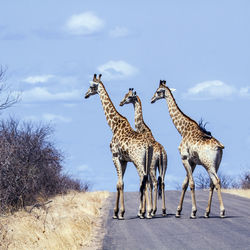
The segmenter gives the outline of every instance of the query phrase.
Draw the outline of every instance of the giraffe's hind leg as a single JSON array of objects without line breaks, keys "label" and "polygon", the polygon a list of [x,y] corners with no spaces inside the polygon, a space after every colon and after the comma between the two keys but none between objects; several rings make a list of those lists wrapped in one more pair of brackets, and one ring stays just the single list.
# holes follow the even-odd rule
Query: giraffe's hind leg
[{"label": "giraffe's hind leg", "polygon": [[162,180],[161,184],[162,200],[162,216],[166,216],[167,215],[166,212],[165,196],[165,175],[167,167],[167,157],[166,152],[164,155],[163,153],[163,158],[162,175],[161,182]]},{"label": "giraffe's hind leg", "polygon": [[177,218],[179,218],[181,214],[183,203],[184,198],[186,190],[187,190],[188,185],[189,181],[188,176],[187,174],[183,182],[182,186],[182,190],[179,204],[177,208],[176,215]]},{"label": "giraffe's hind leg", "polygon": [[[222,200],[221,189],[221,185],[220,180],[217,174],[222,157],[223,151],[222,153],[222,149],[218,148],[214,156],[214,160],[207,165],[206,168],[214,186],[216,188],[220,205],[220,215],[222,218],[225,217],[225,210],[224,205]],[[212,196],[212,194],[210,195]],[[212,197],[210,198],[212,199]],[[211,207],[211,204],[210,205]],[[210,213],[210,210],[209,211]]]},{"label": "giraffe's hind leg", "polygon": [[210,185],[209,194],[208,205],[206,209],[205,215],[204,216],[205,218],[209,218],[209,216],[211,208],[212,199],[214,188],[215,187],[212,180],[211,179],[210,177]]},{"label": "giraffe's hind leg", "polygon": [[221,191],[221,187],[220,180],[215,170],[213,169],[211,170],[209,170],[209,174],[217,191],[219,201],[220,205],[220,217],[224,218],[225,216],[225,210],[224,205],[222,199]]},{"label": "giraffe's hind leg", "polygon": [[196,166],[196,164],[190,160],[184,157],[184,158],[182,161],[187,173],[187,175],[185,178],[183,183],[181,197],[180,202],[177,208],[176,217],[180,217],[180,216],[182,209],[183,202],[186,190],[189,184],[191,192],[192,204],[192,211],[190,217],[190,218],[195,219],[196,217],[197,208],[196,206],[195,189],[195,185],[194,181],[193,176],[192,174]]},{"label": "giraffe's hind leg", "polygon": [[[151,210],[151,215],[154,216],[155,216],[157,209],[157,184],[156,173],[155,168],[151,168],[150,173],[151,180],[151,184],[153,187],[153,191],[154,195],[153,196],[153,201],[151,198],[151,207],[153,207],[152,212]],[[151,190],[151,194],[150,194],[152,198],[152,188]]]}]

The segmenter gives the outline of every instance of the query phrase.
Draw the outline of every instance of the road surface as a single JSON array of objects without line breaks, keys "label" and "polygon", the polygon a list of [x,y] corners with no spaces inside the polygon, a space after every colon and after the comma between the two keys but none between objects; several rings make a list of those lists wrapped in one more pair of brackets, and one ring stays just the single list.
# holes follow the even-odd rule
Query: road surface
[{"label": "road surface", "polygon": [[208,195],[208,191],[196,191],[197,209],[197,219],[189,219],[191,211],[191,197],[190,192],[187,192],[184,201],[182,214],[181,218],[175,218],[175,214],[180,195],[180,191],[166,191],[166,197],[167,217],[161,217],[161,202],[158,200],[158,208],[156,216],[152,219],[140,219],[136,216],[139,202],[139,193],[125,192],[125,220],[116,220],[112,219],[115,194],[111,195],[107,220],[104,222],[106,229],[106,234],[103,241],[103,249],[107,250],[118,249],[120,250],[125,249],[135,250],[144,249],[209,249],[250,249],[250,199],[240,197],[228,194],[222,194],[226,213],[226,218],[219,218],[219,203],[217,197],[217,192],[214,192],[210,216],[207,220],[203,217],[207,205]]}]

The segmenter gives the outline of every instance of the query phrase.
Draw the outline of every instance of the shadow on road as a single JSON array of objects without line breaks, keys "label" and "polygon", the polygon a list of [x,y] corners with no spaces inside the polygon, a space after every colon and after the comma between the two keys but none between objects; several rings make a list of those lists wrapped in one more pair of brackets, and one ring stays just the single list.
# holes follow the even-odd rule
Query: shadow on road
[{"label": "shadow on road", "polygon": [[[168,217],[173,217],[176,215],[174,214],[168,214],[165,216],[163,216],[160,214],[156,215],[152,218],[150,219],[144,218],[147,220],[161,219],[170,218]],[[132,220],[136,219],[141,220],[138,216],[132,216],[134,217],[129,217],[125,219],[127,220]]]}]

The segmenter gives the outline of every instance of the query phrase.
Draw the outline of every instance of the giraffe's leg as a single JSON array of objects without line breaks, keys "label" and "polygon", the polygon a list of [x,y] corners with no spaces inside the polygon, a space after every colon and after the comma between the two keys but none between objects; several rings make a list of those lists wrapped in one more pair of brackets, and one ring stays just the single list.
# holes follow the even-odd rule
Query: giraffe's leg
[{"label": "giraffe's leg", "polygon": [[209,194],[208,205],[206,209],[205,216],[203,217],[208,218],[210,213],[211,207],[212,199],[214,188],[215,187],[212,180],[211,179],[210,177],[210,187]]},{"label": "giraffe's leg", "polygon": [[124,199],[124,188],[123,177],[126,169],[127,163],[126,161],[120,161],[120,162],[122,169],[122,183],[120,193],[121,206],[120,211],[120,215],[117,217],[120,219],[124,219],[125,208]]},{"label": "giraffe's leg", "polygon": [[[125,208],[124,203],[124,188],[123,177],[126,169],[127,163],[127,162],[118,160],[118,157],[113,157],[113,161],[116,167],[118,177],[117,186],[117,190],[116,203],[115,205],[113,218],[115,219],[119,218],[120,219],[124,219]],[[121,202],[120,215],[118,215],[119,211],[119,201]]]},{"label": "giraffe's leg", "polygon": [[186,191],[188,186],[189,180],[188,176],[187,174],[183,182],[182,187],[182,191],[179,204],[177,208],[176,215],[177,218],[179,218],[181,214],[183,203],[184,198],[185,194]]},{"label": "giraffe's leg", "polygon": [[119,206],[120,191],[118,187],[118,183],[117,186],[116,200],[114,210],[113,219],[117,219],[118,218]]},{"label": "giraffe's leg", "polygon": [[148,181],[146,185],[145,195],[146,205],[147,213],[146,217],[149,219],[153,218],[152,217],[151,212],[152,214],[152,207],[149,196],[149,188],[150,184]]},{"label": "giraffe's leg", "polygon": [[224,205],[222,199],[221,191],[221,187],[220,180],[215,170],[214,169],[214,168],[210,169],[209,170],[209,174],[217,191],[219,201],[220,205],[220,217],[224,218],[225,216],[225,210]]},{"label": "giraffe's leg", "polygon": [[162,216],[166,216],[167,215],[166,212],[165,197],[165,185],[164,180],[161,185],[162,193]]},{"label": "giraffe's leg", "polygon": [[[137,216],[141,218],[142,219],[146,218],[145,217],[146,209],[146,194],[144,189],[142,200],[141,198],[140,201],[139,210]],[[144,175],[142,174],[138,171],[138,172],[140,179],[140,186],[141,186],[143,178]],[[148,189],[149,188],[147,183],[145,190],[146,189]]]},{"label": "giraffe's leg", "polygon": [[[143,196],[141,200],[141,213],[140,217],[141,219],[145,218],[145,214],[146,214],[146,218],[151,219],[149,218],[153,218],[152,217],[151,213],[152,209],[149,197],[149,185],[150,185],[148,181],[146,182],[146,186],[143,192]],[[139,174],[140,176],[140,183],[141,183],[140,185],[141,187],[145,174],[144,172],[143,174]],[[147,210],[147,215],[146,212],[146,208]]]},{"label": "giraffe's leg", "polygon": [[153,188],[153,181],[151,176],[150,175],[149,186],[148,184],[149,188],[149,202],[151,203],[151,207],[153,207],[153,193],[154,189]]},{"label": "giraffe's leg", "polygon": [[[150,184],[153,186],[154,195],[153,196],[153,203],[152,201],[152,197],[151,200],[151,208],[153,205],[153,208],[151,214],[153,216],[155,216],[157,209],[157,181],[155,168],[154,168],[150,170],[151,182]],[[151,192],[151,198],[152,196],[152,189],[150,190]]]},{"label": "giraffe's leg", "polygon": [[196,208],[195,190],[195,185],[192,173],[194,170],[196,166],[194,163],[186,158],[185,157],[182,161],[187,173],[188,179],[186,180],[187,176],[185,179],[183,184],[186,184],[183,188],[180,202],[179,207],[178,205],[176,216],[181,215],[179,214],[181,213],[177,211],[181,211],[182,209],[183,200],[185,195],[186,189],[187,189],[186,182],[189,182],[190,190],[191,190],[192,206],[192,211],[190,217],[191,218],[193,219],[196,218],[197,206]]},{"label": "giraffe's leg", "polygon": [[162,169],[163,167],[162,174],[162,181],[161,185],[162,193],[162,215],[165,216],[166,216],[166,212],[165,197],[165,175],[167,167],[167,155],[164,155],[163,160],[163,164]]},{"label": "giraffe's leg", "polygon": [[[145,218],[146,208],[146,200],[145,189],[143,195],[142,199],[140,199],[140,203],[138,215],[141,218],[139,219],[143,219]],[[143,178],[143,175],[139,173],[140,179],[140,186],[141,186]],[[148,188],[147,185],[146,188]]]}]

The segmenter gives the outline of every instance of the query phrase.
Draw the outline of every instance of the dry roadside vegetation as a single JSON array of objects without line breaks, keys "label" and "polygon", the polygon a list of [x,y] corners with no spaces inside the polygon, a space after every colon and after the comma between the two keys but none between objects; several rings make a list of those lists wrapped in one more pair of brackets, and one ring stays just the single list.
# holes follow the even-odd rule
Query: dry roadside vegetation
[{"label": "dry roadside vegetation", "polygon": [[51,202],[43,206],[31,206],[26,208],[27,211],[23,210],[16,212],[11,215],[0,217],[0,249],[49,249],[53,250],[70,249],[84,249],[84,247],[89,247],[93,249],[100,247],[100,246],[94,244],[95,232],[98,231],[98,227],[100,227],[102,214],[101,209],[110,193],[104,191],[96,192],[82,192],[72,191],[64,195],[59,195],[52,199]]},{"label": "dry roadside vegetation", "polygon": [[243,197],[248,198],[250,199],[250,189],[223,189],[222,192],[231,194],[236,195]]},{"label": "dry roadside vegetation", "polygon": [[[52,133],[53,131],[50,126],[46,125],[27,123],[20,123],[14,119],[0,120],[0,230],[0,249],[49,249],[53,250],[60,249],[81,249],[90,244],[94,236],[93,232],[97,232],[97,227],[101,220],[101,210],[108,195],[108,192],[88,192],[89,185],[79,180],[73,179],[69,176],[63,173],[63,153],[56,148],[53,143]],[[96,247],[91,244],[91,248]]]}]

